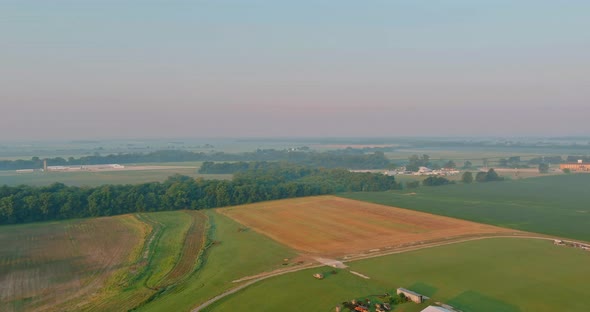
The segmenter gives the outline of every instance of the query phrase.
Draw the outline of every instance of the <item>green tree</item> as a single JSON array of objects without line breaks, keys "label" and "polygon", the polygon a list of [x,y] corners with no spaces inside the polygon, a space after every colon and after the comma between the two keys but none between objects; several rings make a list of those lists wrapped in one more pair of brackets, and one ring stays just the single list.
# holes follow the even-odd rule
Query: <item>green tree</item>
[{"label": "green tree", "polygon": [[420,182],[418,181],[407,181],[405,185],[407,189],[411,189],[418,188],[420,184]]},{"label": "green tree", "polygon": [[433,176],[429,176],[429,177],[423,180],[422,183],[425,186],[437,186],[449,184],[451,183],[451,181],[443,177]]},{"label": "green tree", "polygon": [[490,168],[487,173],[486,177],[486,181],[498,181],[503,180],[503,179],[499,177],[499,176],[493,168]]},{"label": "green tree", "polygon": [[14,212],[14,195],[11,195],[11,196],[0,198],[0,224],[5,223],[9,223],[12,221]]},{"label": "green tree", "polygon": [[487,180],[487,173],[482,171],[479,172],[478,171],[475,177],[475,180],[478,182],[486,182]]},{"label": "green tree", "polygon": [[429,155],[423,154],[421,157],[417,155],[413,155],[409,157],[409,161],[407,165],[406,166],[406,170],[410,171],[415,172],[419,170],[419,167],[423,166],[426,167],[430,165],[430,159]]},{"label": "green tree", "polygon": [[549,165],[546,163],[540,163],[538,167],[539,173],[548,173],[549,171]]},{"label": "green tree", "polygon": [[478,182],[487,182],[498,181],[502,181],[505,179],[501,177],[500,177],[493,168],[491,168],[486,172],[478,172],[476,175],[475,180]]},{"label": "green tree", "polygon": [[444,168],[451,169],[455,169],[456,167],[456,165],[454,161],[453,160],[449,160],[444,166]]},{"label": "green tree", "polygon": [[467,171],[463,173],[462,178],[462,182],[468,184],[472,183],[474,179],[473,174],[471,172]]}]

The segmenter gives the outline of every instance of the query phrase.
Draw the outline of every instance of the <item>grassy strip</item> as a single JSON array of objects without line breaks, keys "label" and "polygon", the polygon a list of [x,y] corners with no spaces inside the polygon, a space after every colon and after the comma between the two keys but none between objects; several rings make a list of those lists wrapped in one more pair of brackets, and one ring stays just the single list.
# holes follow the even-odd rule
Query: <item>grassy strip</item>
[{"label": "grassy strip", "polygon": [[[134,311],[157,299],[161,296],[175,289],[183,281],[188,279],[193,274],[202,267],[207,249],[212,245],[209,239],[211,233],[214,229],[206,215],[201,212],[193,211],[187,213],[193,217],[193,222],[187,233],[183,247],[183,251],[179,260],[173,270],[168,273],[157,290],[157,291],[144,301],[130,310]],[[200,231],[201,235],[197,235]]]},{"label": "grassy strip", "polygon": [[205,243],[205,232],[207,221],[207,217],[201,211],[188,211],[186,212],[192,219],[191,224],[185,236],[185,239],[179,259],[174,267],[163,279],[160,283],[161,286],[165,287],[176,283],[194,270],[195,264]]},{"label": "grassy strip", "polygon": [[160,212],[160,213],[139,214],[137,218],[154,228],[146,240],[140,258],[136,261],[136,265],[131,267],[127,280],[113,289],[106,298],[97,302],[93,302],[82,309],[89,311],[125,311],[133,309],[142,304],[164,289],[159,287],[159,283],[174,267],[179,259],[187,231],[191,224],[189,220],[186,220],[184,212]]},{"label": "grassy strip", "polygon": [[221,293],[238,285],[231,282],[240,277],[252,275],[282,267],[283,259],[296,257],[296,253],[272,240],[253,231],[241,231],[242,225],[214,211],[210,210],[205,212],[209,218],[209,226],[206,247],[199,259],[195,271],[185,280],[166,292],[166,296],[161,296],[137,310],[140,311],[187,311],[201,303]]}]

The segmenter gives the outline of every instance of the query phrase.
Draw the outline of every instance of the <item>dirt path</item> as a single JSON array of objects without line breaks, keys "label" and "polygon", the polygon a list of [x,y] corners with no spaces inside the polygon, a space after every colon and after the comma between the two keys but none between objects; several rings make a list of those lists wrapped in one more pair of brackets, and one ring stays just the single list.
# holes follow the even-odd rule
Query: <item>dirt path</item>
[{"label": "dirt path", "polygon": [[[411,246],[383,252],[379,252],[352,257],[341,262],[347,262],[384,256],[389,255],[402,253],[429,248],[459,243],[494,238],[510,238],[533,239],[538,239],[552,241],[556,239],[563,239],[548,236],[534,235],[530,235],[526,233],[515,234],[517,235],[493,235],[473,237],[464,237],[440,242],[436,242]],[[289,269],[273,271],[273,272],[258,274],[254,276],[242,278],[236,281],[243,281],[255,278],[248,282],[224,292],[214,297],[194,308],[191,312],[198,312],[225,297],[233,294],[249,286],[258,282],[269,278],[299,271],[312,268],[316,268],[326,266],[323,264],[317,264],[315,265],[308,265]]]}]

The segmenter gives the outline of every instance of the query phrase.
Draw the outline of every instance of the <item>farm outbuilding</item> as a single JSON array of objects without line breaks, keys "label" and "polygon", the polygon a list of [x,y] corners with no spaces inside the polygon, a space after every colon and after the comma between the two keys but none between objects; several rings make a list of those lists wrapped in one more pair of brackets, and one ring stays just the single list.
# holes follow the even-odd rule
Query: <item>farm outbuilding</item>
[{"label": "farm outbuilding", "polygon": [[436,306],[428,306],[428,307],[422,310],[421,312],[455,312],[453,311],[442,307]]},{"label": "farm outbuilding", "polygon": [[422,303],[426,298],[422,295],[407,289],[403,288],[398,288],[397,290],[397,294],[404,294],[407,298],[416,303]]},{"label": "farm outbuilding", "polygon": [[574,163],[570,163],[560,164],[560,168],[561,170],[566,169],[568,169],[572,171],[583,171],[587,172],[590,171],[590,164],[588,163],[584,163],[583,160],[578,160],[578,162]]}]

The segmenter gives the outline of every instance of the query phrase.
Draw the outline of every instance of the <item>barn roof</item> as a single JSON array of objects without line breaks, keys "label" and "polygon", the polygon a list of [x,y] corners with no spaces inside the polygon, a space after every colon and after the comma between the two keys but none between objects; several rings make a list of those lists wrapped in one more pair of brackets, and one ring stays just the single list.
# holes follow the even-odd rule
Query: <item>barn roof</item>
[{"label": "barn roof", "polygon": [[453,311],[446,309],[442,307],[436,306],[428,306],[428,307],[422,310],[421,312],[453,312]]}]

